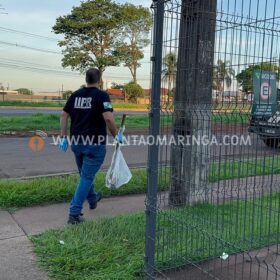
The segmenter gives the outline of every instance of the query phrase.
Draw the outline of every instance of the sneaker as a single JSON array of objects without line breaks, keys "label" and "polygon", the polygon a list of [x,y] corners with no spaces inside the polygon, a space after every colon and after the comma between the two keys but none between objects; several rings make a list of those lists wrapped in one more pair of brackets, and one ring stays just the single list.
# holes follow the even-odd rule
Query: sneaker
[{"label": "sneaker", "polygon": [[84,222],[84,219],[79,216],[75,216],[69,215],[68,222],[66,223],[71,224],[78,224]]},{"label": "sneaker", "polygon": [[90,202],[89,204],[89,208],[92,210],[96,208],[97,207],[97,203],[102,199],[102,193],[100,192],[99,191],[96,195],[96,200],[94,202]]}]

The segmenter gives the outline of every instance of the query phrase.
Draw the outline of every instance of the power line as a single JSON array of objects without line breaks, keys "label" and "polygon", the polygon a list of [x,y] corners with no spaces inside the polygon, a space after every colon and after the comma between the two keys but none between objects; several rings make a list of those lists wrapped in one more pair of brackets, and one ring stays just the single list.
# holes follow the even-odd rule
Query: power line
[{"label": "power line", "polygon": [[[20,60],[8,59],[0,57],[0,60],[5,61],[11,63],[11,62],[14,63],[18,63],[27,64],[29,66],[36,66],[48,68],[55,70],[61,70],[61,68],[54,66],[42,64],[34,63],[29,62]],[[71,73],[70,71],[69,73]]]},{"label": "power line", "polygon": [[[26,32],[18,30],[2,27],[0,27],[0,31],[12,33],[20,34],[31,37],[42,39],[49,40],[57,42],[59,41],[58,39],[50,37],[37,34]],[[1,6],[0,8],[1,10]]]},{"label": "power line", "polygon": [[[46,53],[57,54],[61,54],[60,52],[54,51],[53,50],[37,48],[16,43],[13,43],[4,41],[0,41],[0,44],[5,45],[11,46],[18,47],[30,50]],[[150,64],[150,61],[145,60],[143,61],[140,60],[139,63],[146,64]]]},{"label": "power line", "polygon": [[[41,39],[51,40],[52,41],[59,42],[60,40],[55,38],[41,35],[37,34],[14,29],[3,27],[0,26],[0,31],[12,33],[20,34]],[[150,54],[151,54],[151,51],[149,50],[143,50],[143,53]],[[0,4],[0,8],[1,10],[1,6]]]},{"label": "power line", "polygon": [[5,45],[18,47],[31,50],[36,51],[47,53],[58,54],[62,54],[59,52],[55,51],[46,49],[36,48],[29,46],[19,44],[15,43],[8,42],[4,41],[0,41],[0,44]]},{"label": "power line", "polygon": [[[61,76],[70,77],[79,77],[82,75],[79,73],[71,72],[60,70],[50,69],[37,67],[27,63],[28,62],[23,62],[28,65],[22,65],[14,63],[16,61],[14,60],[13,59],[14,62],[10,62],[6,60],[7,61],[0,61],[0,67],[2,68],[6,68],[33,72],[45,74],[53,74]],[[107,76],[105,72],[104,77],[104,78],[109,79],[124,80],[128,80],[132,78],[133,77],[115,76],[108,74]],[[150,78],[144,78],[138,77],[139,80],[150,80]]]},{"label": "power line", "polygon": [[36,67],[24,65],[19,65],[6,62],[0,62],[0,67],[5,68],[21,70],[29,71],[39,73],[37,72],[48,74],[52,74],[65,76],[70,77],[79,77],[80,75],[81,74],[64,71],[55,70],[47,69]]},{"label": "power line", "polygon": [[[79,74],[79,72],[67,71],[63,71],[61,68],[48,65],[44,64],[31,63],[26,61],[10,59],[8,59],[0,57],[0,63],[2,59],[2,62],[6,63],[15,64],[19,66],[25,66],[38,67],[42,70],[43,70],[42,68],[43,66],[44,70],[51,70],[58,71],[69,74]],[[114,74],[108,74],[110,77],[123,78],[121,77],[125,78],[127,77],[119,76],[114,76]],[[147,75],[141,76],[144,77],[148,78],[151,76]],[[47,68],[49,69],[44,69]],[[106,73],[105,74],[106,76]]]}]

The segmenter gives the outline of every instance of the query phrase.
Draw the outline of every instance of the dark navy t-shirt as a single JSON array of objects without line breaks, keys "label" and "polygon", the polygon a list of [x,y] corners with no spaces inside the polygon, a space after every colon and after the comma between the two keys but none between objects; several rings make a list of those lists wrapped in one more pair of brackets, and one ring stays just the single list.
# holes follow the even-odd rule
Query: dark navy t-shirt
[{"label": "dark navy t-shirt", "polygon": [[104,144],[107,135],[106,126],[102,113],[107,112],[113,112],[112,105],[109,96],[106,92],[100,90],[94,87],[88,88],[82,88],[73,93],[68,100],[63,110],[69,114],[71,119],[70,135],[75,138],[79,138],[79,142],[81,142],[82,138],[88,137],[94,140],[93,143]]}]

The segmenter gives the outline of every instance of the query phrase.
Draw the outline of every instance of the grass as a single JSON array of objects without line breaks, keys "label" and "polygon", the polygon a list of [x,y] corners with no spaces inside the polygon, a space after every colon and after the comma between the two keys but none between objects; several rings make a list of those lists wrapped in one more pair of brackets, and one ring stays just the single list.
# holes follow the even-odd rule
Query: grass
[{"label": "grass", "polygon": [[[210,258],[221,256],[223,252],[230,254],[259,248],[279,242],[279,207],[280,193],[267,197],[263,197],[252,199],[228,202],[222,205],[199,204],[194,206],[170,210],[159,210],[157,217],[156,264],[158,269],[183,266],[189,262],[197,262],[204,261]],[[140,213],[110,218],[100,219],[93,222],[87,222],[78,226],[69,226],[60,230],[51,230],[32,238],[40,263],[53,279],[66,280],[102,280],[143,279],[143,262],[145,235],[145,220],[144,213]],[[60,245],[59,240],[63,240],[66,245]]]},{"label": "grass", "polygon": [[[52,177],[47,177],[35,179],[23,180],[0,180],[0,208],[12,208],[27,207],[42,204],[64,202],[69,201],[72,197],[78,181],[78,175],[66,175],[68,176]],[[116,190],[111,190],[105,187],[105,172],[99,172],[96,177],[95,184],[95,191],[101,191],[105,197],[146,193],[146,169],[136,169],[132,171],[133,178],[128,184]]]},{"label": "grass", "polygon": [[[37,113],[32,115],[22,116],[0,116],[0,132],[9,131],[17,131],[42,130],[48,131],[49,130],[59,130],[59,115],[55,114],[49,114]],[[148,128],[149,124],[149,120],[147,116],[139,116],[135,115],[133,116],[127,116],[126,124],[126,128],[131,129],[139,129]],[[166,125],[171,124],[172,120],[170,119],[172,118],[164,117],[162,119]],[[115,119],[117,124],[121,124],[121,116],[116,116]]]},{"label": "grass", "polygon": [[19,132],[33,130],[46,130],[44,131],[52,130],[58,130],[60,125],[59,122],[59,115],[51,114],[36,113],[36,114],[31,115],[19,116],[1,116],[0,119],[0,132],[10,131],[14,131]]},{"label": "grass", "polygon": [[[32,115],[18,116],[0,116],[0,132],[11,131],[22,132],[32,130],[59,130],[59,114],[51,114],[37,113]],[[248,123],[248,114],[224,114],[217,114],[212,116],[213,123],[220,124],[244,124]],[[148,116],[143,116],[131,115],[127,117],[126,124],[126,128],[133,129],[143,129],[148,128],[149,124],[149,120]],[[172,116],[161,116],[161,122],[163,126],[168,126],[172,125]],[[116,121],[119,125],[121,121],[121,116],[116,116]]]},{"label": "grass", "polygon": [[[4,106],[11,107],[9,106],[28,107],[62,107],[65,105],[65,101],[37,101],[37,102],[30,100],[31,101],[9,100],[4,100],[4,102],[1,98],[0,102],[0,106]],[[247,111],[251,109],[251,105],[247,104],[245,104],[223,103],[216,106],[217,111],[218,110],[225,110],[242,111],[247,110]],[[149,105],[145,105],[129,103],[122,103],[113,100],[112,102],[114,108],[123,109],[146,109],[150,106]],[[161,105],[164,106],[165,104]],[[168,108],[170,107],[169,105]]]},{"label": "grass", "polygon": [[217,104],[219,105],[214,104],[217,110],[225,110],[242,111],[250,111],[252,107],[252,105],[250,104],[245,104],[247,103],[242,104],[238,103],[237,104],[230,102],[232,103],[225,103]]},{"label": "grass", "polygon": [[[58,130],[60,125],[59,122],[59,115],[55,114],[49,114],[37,113],[32,115],[22,116],[0,116],[0,132],[10,131],[14,131],[19,132],[19,131],[40,130],[46,130],[44,131],[53,130]],[[126,128],[135,128],[137,129],[142,128],[146,128],[148,125],[148,118],[144,116],[128,116],[126,123]],[[116,122],[119,124],[121,121],[121,117],[116,115]]]},{"label": "grass", "polygon": [[65,104],[65,102],[61,101],[44,101],[40,102],[28,101],[0,101],[0,106],[2,106],[13,107],[11,106],[20,107],[57,107],[62,108]]},{"label": "grass", "polygon": [[250,114],[246,113],[235,112],[231,113],[219,113],[212,115],[212,122],[216,124],[222,124],[224,125],[229,124],[233,125],[238,124],[249,124],[249,122]]},{"label": "grass", "polygon": [[112,102],[113,104],[113,108],[118,109],[148,109],[149,106],[147,105],[136,104],[130,103],[118,103]]},{"label": "grass", "polygon": [[[6,209],[11,208],[28,207],[36,205],[62,202],[66,202],[70,200],[74,192],[78,179],[78,175],[67,175],[59,177],[49,177],[25,180],[0,180],[0,208]],[[274,174],[280,174],[280,156],[266,157],[254,160],[230,161],[213,162],[210,164],[209,181],[212,182],[236,178],[243,178],[251,176],[260,176]],[[131,181],[126,185],[117,190],[112,190],[108,189],[104,186],[105,178],[105,173],[101,172],[97,174],[95,185],[96,191],[102,191],[105,197],[132,194],[141,194],[146,192],[147,182],[147,174],[145,169],[132,169],[133,177]],[[159,177],[159,191],[168,190],[170,175],[170,169],[166,168],[161,170]]]},{"label": "grass", "polygon": [[[42,130],[48,131],[49,130],[58,130],[60,125],[59,122],[59,115],[55,114],[49,114],[37,113],[32,115],[22,116],[0,116],[0,132],[9,131],[17,131]],[[148,126],[148,121],[147,117],[143,116],[128,116],[126,123],[126,128],[144,128]],[[116,122],[119,124],[121,121],[121,117],[116,115]]]},{"label": "grass", "polygon": [[280,156],[269,156],[265,157],[252,160],[250,159],[231,160],[216,162],[212,162],[210,166],[209,177],[210,182],[216,182],[220,180],[224,180],[238,178],[242,178],[256,176],[261,176],[275,174],[280,174]]},{"label": "grass", "polygon": [[[44,101],[40,102],[28,101],[0,101],[0,106],[5,106],[9,107],[13,106],[20,107],[57,107],[61,108],[62,107],[65,105],[65,101]],[[114,103],[113,101],[113,107],[119,109],[147,109],[148,105],[143,105],[128,103]]]}]

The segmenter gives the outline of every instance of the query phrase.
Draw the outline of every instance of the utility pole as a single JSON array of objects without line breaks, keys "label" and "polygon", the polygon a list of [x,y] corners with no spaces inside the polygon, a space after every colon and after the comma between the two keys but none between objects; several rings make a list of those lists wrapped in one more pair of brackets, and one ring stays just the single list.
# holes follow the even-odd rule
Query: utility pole
[{"label": "utility pole", "polygon": [[[212,84],[215,36],[215,27],[217,0],[182,0],[182,13],[180,27],[179,46],[174,104],[175,121],[173,132],[178,144],[173,146],[171,150],[171,174],[172,179],[169,200],[169,204],[172,206],[190,205],[200,201],[208,201],[208,186],[209,164],[210,157],[209,146],[195,143],[193,140],[200,139],[205,136],[210,138],[211,130],[211,118]],[[179,138],[184,139],[185,143],[181,144]]]},{"label": "utility pole", "polygon": [[61,99],[63,99],[64,85],[62,84],[61,97]]}]

